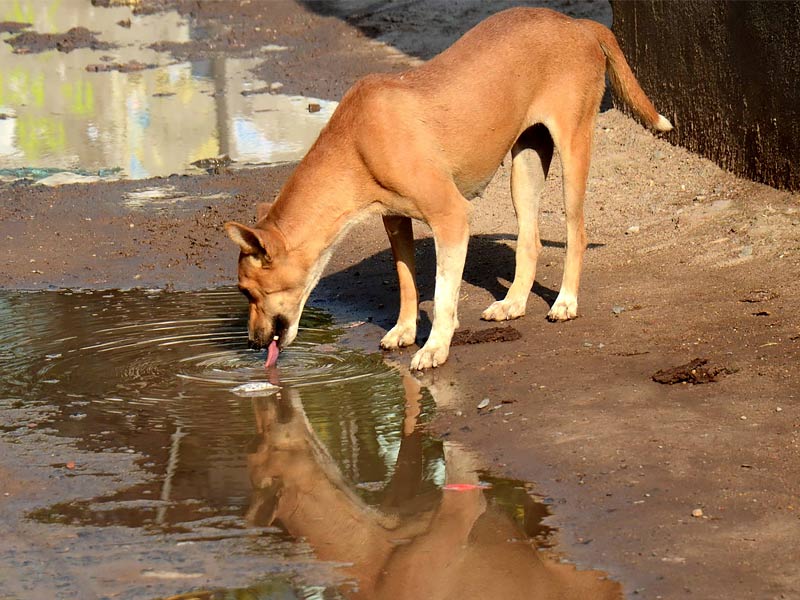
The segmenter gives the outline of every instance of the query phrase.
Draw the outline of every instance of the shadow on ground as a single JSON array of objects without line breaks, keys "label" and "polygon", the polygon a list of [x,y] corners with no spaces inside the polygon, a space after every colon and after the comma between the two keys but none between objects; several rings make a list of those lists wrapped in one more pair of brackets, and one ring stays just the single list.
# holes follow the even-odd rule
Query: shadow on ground
[{"label": "shadow on ground", "polygon": [[[388,1],[364,0],[300,0],[303,6],[316,14],[336,17],[357,28],[368,37],[381,40],[407,54],[423,60],[428,60],[447,48],[469,29],[490,15],[511,7],[548,7],[578,18],[592,18],[610,26],[611,11],[607,2],[575,5],[571,0],[554,1],[550,0],[496,0],[492,2],[477,0],[392,0]],[[439,10],[431,10],[431,5],[435,5]]]},{"label": "shadow on ground", "polygon": [[[399,310],[399,292],[393,258],[390,250],[386,249],[370,256],[344,269],[323,278],[315,292],[318,302],[343,305],[345,311],[355,318],[362,319],[373,317],[376,324],[386,328],[393,326]],[[498,233],[471,236],[463,278],[464,282],[487,291],[497,300],[504,298],[509,284],[513,280],[515,263],[515,250],[508,244],[515,242],[516,236],[512,234]],[[432,237],[415,240],[417,283],[421,302],[432,300],[435,286],[435,249]],[[552,306],[559,290],[544,286],[536,281],[531,292]],[[430,325],[423,310],[419,336],[426,336]],[[564,248],[564,242],[541,240],[544,247]],[[590,250],[604,245],[593,243],[588,246]],[[387,286],[390,293],[385,295]]]}]

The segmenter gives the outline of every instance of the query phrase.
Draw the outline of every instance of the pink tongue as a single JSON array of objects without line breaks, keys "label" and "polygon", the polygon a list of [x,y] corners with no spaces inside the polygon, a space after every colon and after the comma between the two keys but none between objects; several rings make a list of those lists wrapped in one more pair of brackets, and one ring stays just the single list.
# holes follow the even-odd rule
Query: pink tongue
[{"label": "pink tongue", "polygon": [[268,348],[267,356],[265,364],[265,368],[269,368],[274,366],[277,362],[278,357],[279,353],[279,349],[276,341],[274,339],[270,344]]}]

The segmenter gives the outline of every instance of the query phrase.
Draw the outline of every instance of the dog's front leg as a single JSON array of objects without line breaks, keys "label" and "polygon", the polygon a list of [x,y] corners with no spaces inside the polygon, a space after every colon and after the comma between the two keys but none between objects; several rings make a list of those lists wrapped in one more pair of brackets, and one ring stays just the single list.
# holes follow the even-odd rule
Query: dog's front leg
[{"label": "dog's front leg", "polygon": [[447,361],[451,339],[457,325],[457,304],[469,238],[466,200],[458,193],[458,202],[453,202],[446,214],[438,213],[436,220],[427,219],[433,231],[436,250],[437,266],[434,300],[434,313],[432,329],[427,342],[412,358],[411,370],[420,370],[438,366]]},{"label": "dog's front leg", "polygon": [[397,270],[400,290],[400,308],[397,323],[383,338],[380,343],[381,348],[389,350],[410,345],[414,343],[416,335],[418,312],[418,293],[415,280],[414,238],[411,218],[398,216],[384,216],[383,220],[390,242]]}]

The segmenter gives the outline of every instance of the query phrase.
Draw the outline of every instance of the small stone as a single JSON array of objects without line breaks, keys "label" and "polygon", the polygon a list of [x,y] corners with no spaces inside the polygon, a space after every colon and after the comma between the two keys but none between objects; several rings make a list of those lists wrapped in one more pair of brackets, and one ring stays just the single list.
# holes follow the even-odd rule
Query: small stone
[{"label": "small stone", "polygon": [[66,466],[66,468],[70,470],[75,469],[76,464],[75,463],[74,461],[68,461],[65,466]]},{"label": "small stone", "polygon": [[725,199],[719,199],[721,200],[716,200],[711,203],[711,208],[716,211],[720,211],[729,208],[731,204],[731,200]]},{"label": "small stone", "polygon": [[743,416],[740,416],[740,420],[747,420],[747,417],[745,415],[741,415]]},{"label": "small stone", "polygon": [[626,230],[626,234],[635,234],[639,232],[640,230],[640,226],[638,225],[632,225]]},{"label": "small stone", "polygon": [[743,247],[742,247],[740,251],[739,256],[743,258],[747,257],[752,256],[753,252],[753,248],[752,245],[747,245]]},{"label": "small stone", "polygon": [[481,410],[489,406],[490,402],[489,398],[483,398],[485,399],[481,400],[477,406],[478,409]]},{"label": "small stone", "polygon": [[461,410],[458,410],[454,412],[456,417],[461,417],[463,416],[463,412]]},{"label": "small stone", "polygon": [[776,407],[775,411],[778,412],[782,412],[782,407]]},{"label": "small stone", "polygon": [[700,518],[704,516],[703,510],[701,508],[697,508],[693,510],[692,511],[692,516],[696,518]]},{"label": "small stone", "polygon": [[615,306],[613,307],[612,308],[612,313],[616,315],[620,314],[626,310],[624,306]]},{"label": "small stone", "polygon": [[271,91],[275,91],[279,90],[285,86],[282,82],[275,81],[277,82],[273,82],[269,85]]},{"label": "small stone", "polygon": [[702,194],[699,194],[695,196],[693,200],[698,202],[702,201],[706,199],[706,196]]}]

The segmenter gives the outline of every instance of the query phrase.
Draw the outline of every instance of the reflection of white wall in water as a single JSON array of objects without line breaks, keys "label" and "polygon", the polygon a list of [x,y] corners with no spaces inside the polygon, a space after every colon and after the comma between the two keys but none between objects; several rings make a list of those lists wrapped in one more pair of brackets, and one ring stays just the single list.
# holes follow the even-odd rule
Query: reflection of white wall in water
[{"label": "reflection of white wall in water", "polygon": [[7,119],[0,120],[0,157],[11,157],[18,153],[18,149],[14,143],[16,127],[16,119],[7,118]]},{"label": "reflection of white wall in water", "polygon": [[[193,79],[189,62],[162,69],[115,75],[120,87],[119,93],[123,100],[124,112],[121,119],[115,124],[119,129],[115,136],[119,150],[115,163],[123,168],[129,177],[136,178],[182,172],[191,161],[217,153],[218,145],[214,115],[214,99],[204,92],[207,85]],[[153,94],[169,94],[164,96]]]},{"label": "reflection of white wall in water", "polygon": [[[102,40],[118,44],[117,48],[100,52],[84,49],[66,53],[51,51],[35,54],[13,54],[10,45],[0,42],[0,110],[12,108],[16,113],[13,130],[1,129],[0,154],[6,167],[36,166],[45,167],[100,169],[119,165],[117,146],[120,135],[120,122],[124,114],[124,91],[120,89],[120,73],[88,73],[86,65],[101,62],[100,57],[110,57],[114,62],[125,63],[134,58],[142,62],[163,62],[162,55],[142,47],[161,39],[179,42],[189,40],[189,25],[175,13],[145,17],[132,16],[130,8],[99,8],[84,0],[0,0],[0,19],[32,23],[32,30],[45,33],[62,32],[79,25],[88,26]],[[131,18],[131,29],[120,27],[117,22],[126,18]]]},{"label": "reflection of white wall in water", "polygon": [[253,99],[248,116],[238,115],[233,119],[231,153],[233,159],[242,162],[265,162],[270,163],[295,160],[301,157],[312,144],[336,107],[336,103],[319,100],[313,100],[322,107],[317,113],[308,113],[309,98],[280,95],[265,95],[261,97],[249,97]]},{"label": "reflection of white wall in water", "polygon": [[[224,153],[241,162],[278,162],[299,159],[313,142],[337,104],[314,99],[322,107],[318,113],[308,113],[309,98],[264,94],[243,96],[240,91],[264,86],[262,82],[253,82],[250,70],[258,60],[211,60],[198,63],[167,64],[159,68],[133,72],[86,72],[86,65],[100,63],[102,57],[111,57],[114,62],[168,63],[172,58],[145,48],[156,40],[187,41],[191,34],[185,22],[176,14],[134,17],[129,8],[100,9],[83,0],[18,0],[10,7],[7,0],[0,0],[0,19],[33,22],[35,31],[60,33],[80,24],[98,32],[101,40],[117,43],[119,48],[98,52],[83,48],[69,53],[13,54],[9,45],[0,42],[0,112],[16,112],[16,118],[0,122],[0,157],[5,168],[50,167],[95,170],[121,167],[128,177],[138,178],[186,171],[192,161]],[[118,26],[118,21],[131,18],[131,29]]]}]

